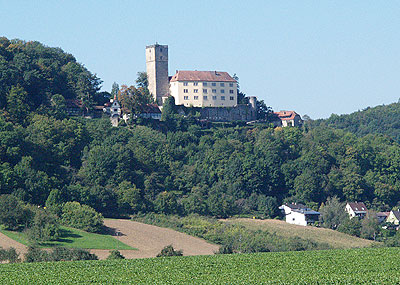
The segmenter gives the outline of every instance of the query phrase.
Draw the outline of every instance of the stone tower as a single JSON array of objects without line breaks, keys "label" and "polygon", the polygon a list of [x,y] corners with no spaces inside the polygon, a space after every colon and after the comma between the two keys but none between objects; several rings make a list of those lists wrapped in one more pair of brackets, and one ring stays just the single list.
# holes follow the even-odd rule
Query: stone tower
[{"label": "stone tower", "polygon": [[146,65],[148,80],[148,88],[155,100],[158,105],[162,105],[162,98],[169,94],[168,64],[168,45],[160,45],[157,43],[154,45],[146,46]]}]

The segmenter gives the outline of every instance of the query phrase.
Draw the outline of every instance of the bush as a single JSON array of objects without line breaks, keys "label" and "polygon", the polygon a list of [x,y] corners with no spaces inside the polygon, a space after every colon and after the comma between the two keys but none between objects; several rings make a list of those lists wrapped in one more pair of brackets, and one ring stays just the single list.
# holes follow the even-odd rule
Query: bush
[{"label": "bush", "polygon": [[7,261],[10,263],[15,263],[20,261],[19,256],[20,255],[16,252],[15,248],[4,249],[0,247],[0,262]]},{"label": "bush", "polygon": [[0,195],[0,224],[4,226],[6,229],[15,230],[26,227],[31,222],[33,215],[32,211],[28,207],[24,206],[22,202],[19,199],[12,195]]},{"label": "bush", "polygon": [[96,260],[99,258],[95,254],[91,254],[89,251],[82,249],[78,249],[72,248],[70,249],[62,247],[57,247],[52,250],[52,252],[47,252],[38,248],[34,247],[28,247],[28,251],[25,255],[25,262],[33,262],[56,261],[67,261],[90,260]]},{"label": "bush", "polygon": [[159,257],[176,256],[183,256],[183,254],[182,250],[174,250],[173,246],[171,245],[169,245],[165,247],[161,250],[161,252],[156,256]]},{"label": "bush", "polygon": [[32,226],[27,230],[28,237],[33,241],[38,242],[42,242],[46,241],[57,240],[60,236],[60,231],[58,222],[57,217],[53,214],[45,210],[37,210],[34,217]]},{"label": "bush", "polygon": [[110,254],[107,258],[107,260],[114,260],[125,259],[125,257],[117,250],[112,250],[111,252],[110,250]]},{"label": "bush", "polygon": [[62,223],[69,226],[90,232],[101,232],[103,225],[103,216],[92,208],[86,205],[82,205],[77,202],[68,202],[63,206],[62,213]]}]

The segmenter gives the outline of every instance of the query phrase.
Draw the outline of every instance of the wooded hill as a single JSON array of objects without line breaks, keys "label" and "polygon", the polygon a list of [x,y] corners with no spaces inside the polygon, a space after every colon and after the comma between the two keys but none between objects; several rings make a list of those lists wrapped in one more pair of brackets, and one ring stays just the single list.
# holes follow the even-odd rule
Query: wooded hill
[{"label": "wooded hill", "polygon": [[192,118],[186,118],[176,114],[168,117],[169,122],[131,120],[128,125],[112,128],[108,118],[100,119],[67,118],[61,104],[54,103],[53,97],[91,99],[99,98],[100,80],[78,63],[72,55],[65,54],[61,49],[48,48],[36,42],[11,41],[1,38],[0,45],[0,82],[2,111],[0,118],[0,194],[12,194],[31,204],[56,207],[68,201],[76,201],[90,206],[107,217],[146,212],[186,215],[192,213],[221,217],[249,213],[272,217],[277,216],[277,206],[284,201],[303,202],[316,210],[329,196],[338,196],[341,200],[364,201],[368,206],[377,210],[389,210],[400,201],[400,148],[398,143],[386,136],[375,134],[362,137],[343,130],[317,125],[307,129],[289,128],[271,128],[267,125],[213,124],[205,126]]}]

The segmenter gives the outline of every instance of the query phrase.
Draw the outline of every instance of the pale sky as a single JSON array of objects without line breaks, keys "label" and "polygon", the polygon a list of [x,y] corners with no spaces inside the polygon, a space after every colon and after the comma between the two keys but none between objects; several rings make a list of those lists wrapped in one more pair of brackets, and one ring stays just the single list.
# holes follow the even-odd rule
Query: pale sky
[{"label": "pale sky", "polygon": [[372,106],[397,102],[400,96],[400,1],[327,1],[242,1],[225,0],[215,1],[78,1],[44,1],[0,0],[0,35],[10,39],[37,40],[50,47],[60,47],[65,51],[72,54],[91,71],[103,80],[103,90],[110,91],[112,83],[133,85],[138,71],[145,71],[145,46],[156,42],[169,45],[169,72],[172,76],[176,70],[214,70],[225,71],[239,75],[241,90],[248,95],[256,96],[275,110],[294,110],[303,115],[307,114],[313,119],[329,117],[332,113],[338,114],[349,113]]}]

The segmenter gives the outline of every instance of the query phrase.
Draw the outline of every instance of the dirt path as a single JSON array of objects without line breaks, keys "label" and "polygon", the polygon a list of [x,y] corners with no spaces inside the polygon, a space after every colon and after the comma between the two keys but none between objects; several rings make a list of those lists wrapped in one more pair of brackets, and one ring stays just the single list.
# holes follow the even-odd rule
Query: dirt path
[{"label": "dirt path", "polygon": [[18,253],[20,253],[20,257],[22,257],[27,251],[27,247],[24,245],[8,237],[2,233],[0,233],[0,247],[7,249],[11,247],[15,248]]},{"label": "dirt path", "polygon": [[[119,251],[128,259],[137,258],[142,258],[155,257],[161,250],[165,246],[172,244],[175,250],[183,250],[183,255],[211,255],[218,250],[219,246],[207,242],[201,239],[169,229],[127,220],[115,219],[106,219],[104,222],[106,226],[113,229],[122,235],[114,237],[126,244],[138,249],[139,250],[123,250]],[[101,259],[106,258],[109,254],[109,250],[90,250],[94,253]]]}]

